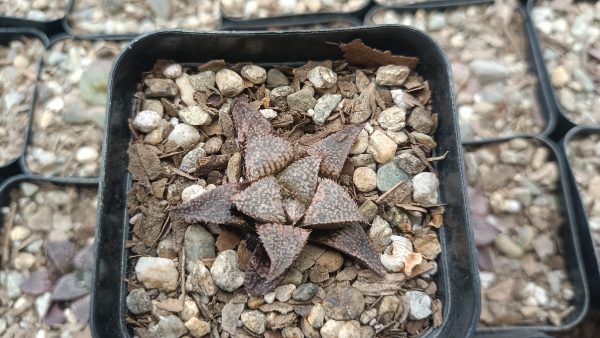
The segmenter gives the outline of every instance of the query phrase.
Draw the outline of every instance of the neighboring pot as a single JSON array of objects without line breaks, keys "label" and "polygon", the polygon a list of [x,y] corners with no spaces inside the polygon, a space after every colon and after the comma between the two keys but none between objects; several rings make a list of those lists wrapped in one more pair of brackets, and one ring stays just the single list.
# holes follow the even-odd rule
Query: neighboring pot
[{"label": "neighboring pot", "polygon": [[600,307],[600,261],[595,249],[595,245],[591,234],[587,215],[581,194],[575,180],[571,163],[567,151],[568,144],[577,137],[595,134],[600,134],[600,127],[587,127],[581,126],[572,129],[567,133],[561,142],[568,167],[568,180],[571,186],[571,193],[570,197],[573,203],[575,216],[576,218],[579,232],[581,251],[585,259],[584,263],[590,288],[590,292],[591,304],[594,309]]}]

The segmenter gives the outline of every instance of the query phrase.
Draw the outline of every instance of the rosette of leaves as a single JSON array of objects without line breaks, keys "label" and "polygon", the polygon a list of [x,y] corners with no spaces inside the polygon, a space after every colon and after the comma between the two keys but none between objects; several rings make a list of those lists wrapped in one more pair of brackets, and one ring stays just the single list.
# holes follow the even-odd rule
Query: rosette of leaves
[{"label": "rosette of leaves", "polygon": [[249,240],[250,248],[253,252],[246,269],[244,285],[248,293],[255,295],[263,295],[278,285],[287,271],[308,241],[335,249],[357,260],[368,268],[381,275],[385,272],[362,227],[366,221],[348,192],[335,181],[339,176],[355,139],[364,126],[360,125],[349,126],[318,141],[307,149],[295,149],[292,143],[278,136],[269,121],[247,103],[245,98],[239,97],[233,103],[232,114],[237,134],[237,141],[243,155],[244,177],[241,183],[224,184],[189,201],[180,204],[173,210],[175,215],[182,218],[188,223],[208,223],[234,227],[257,240]]}]

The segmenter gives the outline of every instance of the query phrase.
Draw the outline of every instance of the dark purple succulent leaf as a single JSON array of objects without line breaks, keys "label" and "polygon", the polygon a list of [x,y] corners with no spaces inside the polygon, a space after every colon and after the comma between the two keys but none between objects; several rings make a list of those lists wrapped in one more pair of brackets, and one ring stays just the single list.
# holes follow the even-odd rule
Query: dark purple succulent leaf
[{"label": "dark purple succulent leaf", "polygon": [[191,200],[182,203],[172,210],[172,215],[183,218],[188,223],[198,223],[196,222],[223,224],[240,225],[244,223],[243,219],[232,214],[232,206],[231,197],[236,194],[241,190],[241,186],[237,184],[224,184]]},{"label": "dark purple succulent leaf", "polygon": [[76,249],[75,244],[67,240],[52,240],[47,242],[47,255],[55,267],[59,270],[63,272],[67,272],[71,268]]},{"label": "dark purple succulent leaf", "polygon": [[83,323],[88,322],[90,309],[90,302],[91,296],[87,295],[71,303],[70,309],[78,320]]},{"label": "dark purple succulent leaf", "polygon": [[488,201],[482,188],[478,186],[479,187],[472,188],[468,187],[469,202],[471,214],[474,215],[486,216],[489,212],[488,207]]},{"label": "dark purple succulent leaf", "polygon": [[82,281],[78,280],[75,273],[68,273],[70,274],[63,275],[57,282],[52,294],[51,299],[55,301],[69,301],[83,296],[89,293],[91,291],[85,287]]},{"label": "dark purple succulent leaf", "polygon": [[270,262],[269,271],[266,277],[266,282],[271,282],[287,271],[295,259],[300,253],[305,245],[311,231],[309,230],[282,224],[273,223],[271,224],[264,224],[259,226],[257,231],[264,248],[268,255]]},{"label": "dark purple succulent leaf", "polygon": [[366,223],[364,217],[360,212],[355,202],[345,189],[333,181],[328,179],[322,179],[318,186],[311,203],[306,212],[301,226],[306,228],[323,229],[337,229],[353,223]]},{"label": "dark purple succulent leaf", "polygon": [[364,124],[349,126],[329,136],[310,146],[308,150],[309,155],[321,158],[320,169],[320,173],[335,178],[339,176],[347,159],[353,143],[358,135],[364,127]]},{"label": "dark purple succulent leaf", "polygon": [[477,246],[484,246],[494,242],[496,238],[502,231],[488,221],[485,216],[477,215],[471,215],[471,222],[473,230],[475,242]]},{"label": "dark purple succulent leaf", "polygon": [[64,319],[63,309],[58,302],[54,302],[52,306],[50,308],[43,320],[44,324],[49,326],[62,324],[63,323],[65,318]]},{"label": "dark purple succulent leaf", "polygon": [[90,244],[86,245],[82,248],[77,253],[74,258],[74,264],[76,269],[81,270],[92,270],[94,264],[94,260],[95,242]]},{"label": "dark purple succulent leaf", "polygon": [[44,267],[34,272],[26,279],[20,284],[20,288],[23,292],[34,295],[40,295],[46,292],[51,291],[57,278],[56,274]]},{"label": "dark purple succulent leaf", "polygon": [[480,269],[486,271],[494,271],[494,255],[493,251],[490,246],[483,246],[477,248],[478,250],[478,264]]},{"label": "dark purple succulent leaf", "polygon": [[270,262],[268,254],[260,242],[255,248],[252,255],[249,260],[245,273],[244,286],[245,290],[251,295],[256,296],[261,296],[271,291],[283,280],[285,273],[280,274],[277,278],[267,283],[267,279],[270,269]]},{"label": "dark purple succulent leaf", "polygon": [[359,224],[351,224],[340,229],[332,230],[321,230],[313,231],[309,240],[315,243],[327,246],[340,251],[356,259],[368,268],[382,276],[386,273],[385,268],[381,262],[379,256],[373,248],[365,232]]}]

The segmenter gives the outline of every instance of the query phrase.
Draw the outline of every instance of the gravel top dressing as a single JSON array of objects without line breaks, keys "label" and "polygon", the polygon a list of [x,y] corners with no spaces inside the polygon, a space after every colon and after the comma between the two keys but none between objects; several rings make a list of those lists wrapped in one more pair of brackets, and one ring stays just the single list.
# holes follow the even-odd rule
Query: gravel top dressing
[{"label": "gravel top dressing", "polygon": [[0,67],[0,94],[3,98],[0,102],[0,150],[0,168],[19,157],[23,150],[25,139],[25,130],[29,121],[28,117],[32,102],[34,86],[39,62],[44,52],[43,43],[38,39],[24,38],[19,40],[12,41],[6,46],[0,46],[0,59],[4,61]]},{"label": "gravel top dressing", "polygon": [[27,167],[33,173],[46,176],[97,176],[99,172],[99,162],[107,95],[106,88],[111,64],[120,51],[123,43],[99,40],[95,41],[87,41],[64,39],[55,43],[46,51],[37,88],[37,94],[29,143],[27,147],[26,158]]},{"label": "gravel top dressing", "polygon": [[220,15],[218,0],[139,0],[117,1],[73,0],[73,8],[67,19],[76,34],[137,34],[162,29],[174,28],[187,29],[204,29],[213,30],[218,28]]},{"label": "gravel top dressing", "polygon": [[55,185],[44,182],[22,180],[3,192],[8,196],[7,203],[1,206],[1,215],[3,222],[0,237],[2,245],[2,257],[0,273],[0,336],[5,337],[56,337],[63,336],[84,338],[91,336],[88,325],[93,259],[93,244],[95,229],[95,211],[97,204],[97,188]]},{"label": "gravel top dressing", "polygon": [[1,2],[0,3],[0,12],[2,16],[24,18],[39,21],[50,21],[60,19],[64,17],[68,1],[69,0],[6,0]]},{"label": "gravel top dressing", "polygon": [[439,11],[430,11],[420,10],[414,12],[381,9],[373,13],[371,21],[376,24],[403,24],[413,26],[430,34],[447,54],[452,67],[456,92],[459,122],[463,141],[486,139],[523,133],[540,133],[543,129],[544,123],[536,97],[537,81],[534,74],[529,69],[526,41],[518,1],[499,1],[489,5],[465,6]]},{"label": "gravel top dressing", "polygon": [[465,153],[473,230],[479,253],[480,278],[482,290],[482,308],[479,327],[517,325],[558,325],[574,308],[571,303],[575,294],[564,260],[564,246],[559,230],[564,221],[559,196],[559,173],[557,164],[549,158],[550,150],[536,140],[518,139],[490,145],[467,148]]},{"label": "gravel top dressing", "polygon": [[293,15],[324,12],[352,12],[360,9],[368,4],[368,0],[312,0],[304,1],[296,0],[276,1],[254,0],[220,0],[220,3],[224,17],[246,19],[263,18],[287,15]]},{"label": "gravel top dressing", "polygon": [[133,182],[126,199],[132,232],[126,247],[130,248],[126,322],[139,337],[219,336],[224,337],[365,337],[386,336],[417,337],[428,328],[442,325],[442,306],[434,279],[441,250],[436,229],[443,225],[444,207],[438,195],[439,180],[433,164],[446,156],[434,156],[437,114],[431,111],[432,94],[427,81],[413,71],[419,59],[394,55],[367,47],[359,39],[340,46],[346,59],[311,62],[298,67],[230,64],[218,59],[193,67],[160,60],[138,85],[139,106],[130,121],[129,169]]},{"label": "gravel top dressing", "polygon": [[562,107],[563,111],[570,120],[578,124],[600,124],[600,112],[597,108],[600,104],[600,2],[594,1],[580,1],[564,0],[562,1],[536,1],[532,8],[532,16],[534,23],[537,28],[543,54],[552,84],[555,89],[559,103]]}]

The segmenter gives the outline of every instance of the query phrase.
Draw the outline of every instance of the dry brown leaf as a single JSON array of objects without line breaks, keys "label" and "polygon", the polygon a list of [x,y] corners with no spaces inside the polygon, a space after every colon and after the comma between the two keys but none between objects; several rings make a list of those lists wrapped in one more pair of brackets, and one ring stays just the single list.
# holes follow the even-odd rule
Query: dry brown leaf
[{"label": "dry brown leaf", "polygon": [[365,66],[377,66],[394,64],[395,65],[402,65],[414,69],[417,65],[419,61],[418,58],[394,55],[389,51],[382,51],[366,46],[361,39],[355,39],[348,43],[340,43],[340,48],[344,53],[344,57],[350,64]]}]

